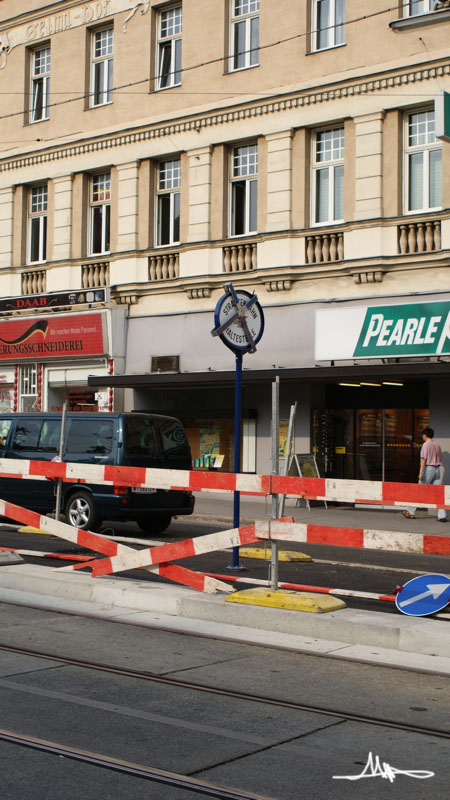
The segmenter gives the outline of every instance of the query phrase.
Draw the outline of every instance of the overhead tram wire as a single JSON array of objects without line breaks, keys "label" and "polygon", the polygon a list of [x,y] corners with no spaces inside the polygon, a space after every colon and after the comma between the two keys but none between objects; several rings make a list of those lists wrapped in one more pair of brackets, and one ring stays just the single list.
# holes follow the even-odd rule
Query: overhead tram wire
[{"label": "overhead tram wire", "polygon": [[[298,39],[313,35],[316,31],[312,30],[302,32],[270,43],[259,45],[258,51],[269,49]],[[344,21],[345,26],[365,21],[374,17],[383,15],[393,11],[398,11],[398,6],[396,5]],[[180,68],[177,72],[184,73],[229,60],[230,56],[222,56],[205,61],[192,65]],[[120,92],[125,89],[145,83],[149,83],[158,79],[159,75],[154,75],[139,80],[113,87],[112,92]],[[48,109],[76,102],[83,101],[92,94],[90,93],[83,93],[74,97],[48,104]],[[222,94],[232,97],[238,94],[248,95],[249,92],[241,93],[231,92],[214,92],[210,93],[204,92],[176,92],[177,95],[206,94],[218,95]],[[23,116],[25,110],[21,109],[20,111],[12,112],[8,114],[0,115],[0,120],[8,119],[16,116]],[[0,92],[0,96],[5,95],[18,95],[23,96],[24,92]],[[333,29],[337,26],[333,25],[321,30]],[[267,91],[259,93],[251,92],[251,94],[257,94],[266,95]],[[402,8],[407,7],[407,3],[403,3]],[[149,94],[149,91],[138,94]],[[25,92],[25,95],[30,95],[30,92]],[[49,92],[54,96],[56,92]]]}]

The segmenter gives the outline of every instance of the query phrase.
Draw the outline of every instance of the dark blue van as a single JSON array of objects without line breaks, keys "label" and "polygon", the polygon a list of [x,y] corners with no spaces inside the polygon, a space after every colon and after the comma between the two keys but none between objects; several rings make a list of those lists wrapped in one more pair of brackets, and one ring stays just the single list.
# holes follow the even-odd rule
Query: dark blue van
[{"label": "dark blue van", "polygon": [[[67,413],[62,461],[91,464],[135,466],[168,469],[191,470],[191,453],[181,422],[175,418],[145,413],[77,413]],[[191,492],[84,484],[63,483],[61,508],[68,523],[78,528],[95,531],[104,520],[136,521],[143,532],[152,535],[163,531],[170,525],[173,516],[192,514],[195,500]],[[0,458],[51,460],[59,454],[61,430],[61,413],[33,413],[0,414]],[[45,515],[55,510],[55,482],[47,480],[0,478],[0,498]]]}]

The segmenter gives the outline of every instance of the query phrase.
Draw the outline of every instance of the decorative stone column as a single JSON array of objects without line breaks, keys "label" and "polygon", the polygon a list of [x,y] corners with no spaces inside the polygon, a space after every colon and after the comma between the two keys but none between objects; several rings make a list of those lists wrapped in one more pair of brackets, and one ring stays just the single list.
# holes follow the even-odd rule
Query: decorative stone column
[{"label": "decorative stone column", "polygon": [[117,251],[124,251],[135,250],[138,245],[138,191],[139,161],[133,161],[125,164],[120,164],[116,165],[117,181]]},{"label": "decorative stone column", "polygon": [[290,229],[292,225],[292,143],[293,131],[289,130],[266,135],[267,151],[267,214],[266,231],[273,231]]},{"label": "decorative stone column", "polygon": [[10,267],[12,263],[13,231],[13,219],[14,191],[14,187],[0,188],[0,267]]},{"label": "decorative stone column", "polygon": [[48,257],[52,260],[68,260],[71,256],[72,230],[72,176],[61,176],[53,179],[53,254],[48,253]]},{"label": "decorative stone column", "polygon": [[188,238],[189,242],[210,240],[211,208],[211,171],[212,147],[208,146],[188,151],[189,210]]},{"label": "decorative stone column", "polygon": [[383,127],[384,111],[360,116],[354,118],[355,130],[355,219],[368,219],[382,216],[383,210],[382,186],[383,180]]}]

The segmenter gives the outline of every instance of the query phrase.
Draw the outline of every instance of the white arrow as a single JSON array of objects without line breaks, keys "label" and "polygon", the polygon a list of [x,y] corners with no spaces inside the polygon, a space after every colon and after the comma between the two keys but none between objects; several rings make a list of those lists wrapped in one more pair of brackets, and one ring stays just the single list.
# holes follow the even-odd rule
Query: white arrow
[{"label": "white arrow", "polygon": [[404,607],[432,595],[434,599],[437,599],[446,589],[450,587],[450,582],[445,584],[432,584],[428,585],[428,591],[424,592],[420,594],[403,601],[399,603],[399,607]]}]

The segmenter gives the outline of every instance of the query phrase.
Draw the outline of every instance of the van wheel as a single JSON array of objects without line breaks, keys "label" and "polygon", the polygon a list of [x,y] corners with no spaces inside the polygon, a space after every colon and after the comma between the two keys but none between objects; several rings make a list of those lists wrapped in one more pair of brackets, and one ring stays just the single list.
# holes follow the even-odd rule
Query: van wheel
[{"label": "van wheel", "polygon": [[162,514],[158,515],[149,514],[148,517],[137,520],[137,522],[142,532],[148,535],[156,534],[164,532],[170,525],[172,517],[169,515]]},{"label": "van wheel", "polygon": [[84,530],[96,531],[97,519],[95,512],[95,507],[92,499],[88,492],[80,491],[71,495],[65,507],[65,514],[68,523],[74,527]]}]

